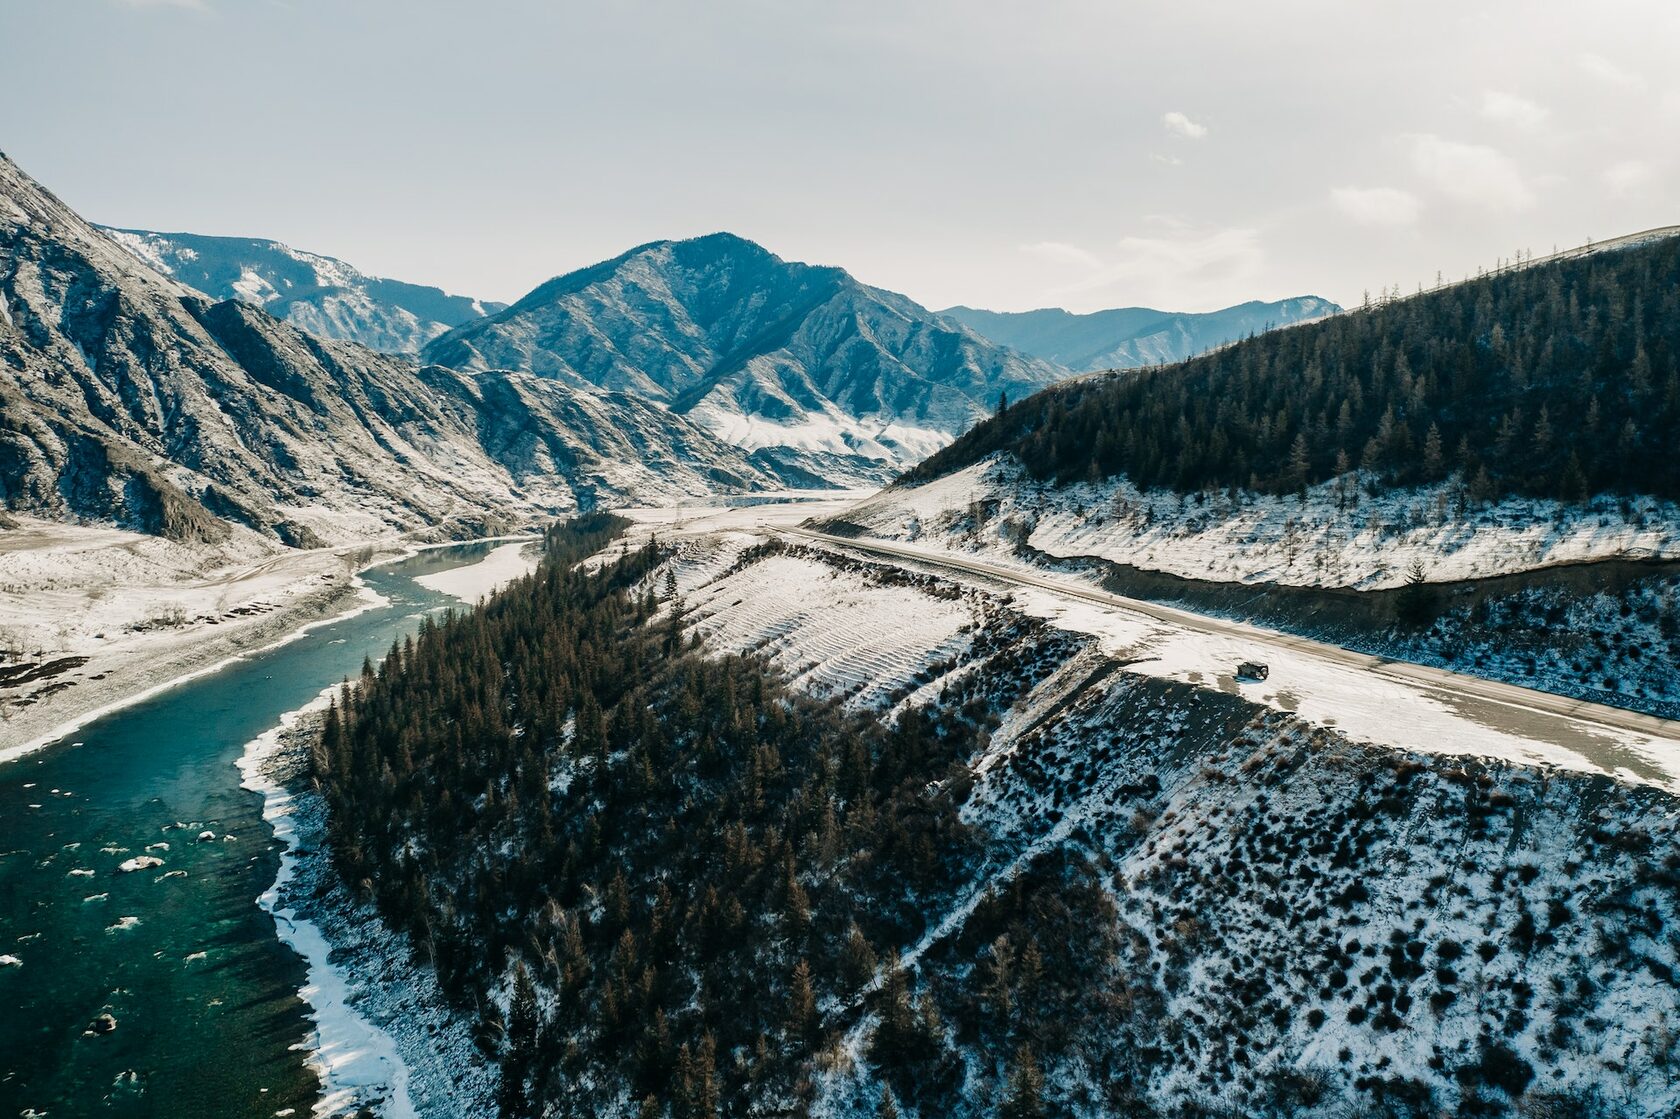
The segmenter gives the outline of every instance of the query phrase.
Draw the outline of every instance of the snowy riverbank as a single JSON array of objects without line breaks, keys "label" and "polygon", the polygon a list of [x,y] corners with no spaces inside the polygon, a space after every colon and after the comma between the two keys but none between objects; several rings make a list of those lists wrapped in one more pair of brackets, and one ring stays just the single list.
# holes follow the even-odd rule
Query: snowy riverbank
[{"label": "snowy riverbank", "polygon": [[418,577],[415,581],[428,589],[455,597],[467,603],[473,603],[498,591],[510,583],[535,571],[540,561],[540,537],[513,538],[497,547],[483,560],[478,563]]},{"label": "snowy riverbank", "polygon": [[334,578],[322,581],[318,572],[299,576],[296,588],[288,588],[284,603],[236,625],[213,628],[209,621],[186,625],[152,641],[137,641],[107,651],[65,671],[64,685],[6,706],[0,721],[0,765],[67,738],[87,724],[189,681],[219,671],[236,660],[260,654],[301,637],[315,627],[351,617],[378,604],[378,600],[354,574],[351,560],[334,557]]},{"label": "snowy riverbank", "polygon": [[[416,579],[420,585],[471,603],[535,569],[539,558],[538,538],[525,536],[420,544],[392,539],[330,550],[285,552],[251,563],[243,550],[236,565],[225,550],[201,550],[118,530],[49,525],[42,521],[0,547],[0,765],[69,737],[92,721],[300,637],[316,626],[342,620],[379,603],[358,577],[368,567],[463,543],[499,543],[483,561]],[[7,648],[31,650],[21,657],[7,656]]]},{"label": "snowy riverbank", "polygon": [[249,744],[240,762],[244,786],[264,796],[264,815],[284,848],[277,880],[257,901],[275,919],[278,936],[306,961],[307,983],[299,992],[314,1023],[311,1064],[322,1080],[322,1095],[313,1114],[324,1119],[371,1108],[384,1119],[424,1119],[494,1114],[495,1068],[473,1045],[470,1020],[450,1009],[431,969],[413,961],[407,938],[388,930],[373,907],[358,900],[334,869],[326,844],[326,803],[307,775],[309,745],[336,685]]},{"label": "snowy riverbank", "polygon": [[[306,961],[307,983],[299,992],[315,1025],[311,1063],[322,1079],[322,1095],[314,1114],[325,1119],[372,1108],[385,1119],[441,1119],[494,1113],[495,1065],[474,1047],[471,1019],[451,1010],[432,969],[415,961],[407,937],[389,930],[373,907],[357,898],[332,865],[326,841],[327,807],[308,774],[309,745],[338,686],[333,685],[248,744],[239,762],[245,787],[264,796],[264,817],[284,848],[276,881],[257,901],[275,919],[278,936]],[[504,543],[479,562],[414,580],[423,587],[473,602],[534,569],[539,557],[527,538]]]}]

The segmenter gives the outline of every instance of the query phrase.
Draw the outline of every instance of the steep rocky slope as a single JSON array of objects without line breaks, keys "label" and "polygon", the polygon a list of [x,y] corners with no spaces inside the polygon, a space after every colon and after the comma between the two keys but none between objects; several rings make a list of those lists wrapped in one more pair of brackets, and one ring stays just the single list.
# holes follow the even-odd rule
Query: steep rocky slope
[{"label": "steep rocky slope", "polygon": [[840,269],[784,261],[753,243],[725,233],[645,245],[607,262],[554,279],[498,314],[464,324],[425,347],[425,360],[468,370],[517,369],[633,392],[690,418],[717,436],[774,462],[796,462],[837,477],[880,478],[942,446],[993,409],[1001,392],[1015,399],[1058,379],[1065,372],[1046,362],[1008,351],[896,294],[863,285]]},{"label": "steep rocky slope", "polygon": [[776,484],[771,475],[678,415],[581,384],[510,373],[484,378],[448,369],[425,370],[354,344],[318,339],[241,301],[214,302],[137,261],[0,155],[0,504],[60,519],[91,519],[183,539],[220,539],[237,525],[297,546],[417,529],[475,531],[564,511],[612,494],[687,494]]},{"label": "steep rocky slope", "polygon": [[147,265],[219,301],[236,299],[262,307],[278,318],[322,338],[357,342],[383,352],[415,354],[425,343],[461,323],[501,310],[507,305],[450,294],[438,288],[367,275],[335,258],[299,250],[273,240],[99,227],[101,231]]}]

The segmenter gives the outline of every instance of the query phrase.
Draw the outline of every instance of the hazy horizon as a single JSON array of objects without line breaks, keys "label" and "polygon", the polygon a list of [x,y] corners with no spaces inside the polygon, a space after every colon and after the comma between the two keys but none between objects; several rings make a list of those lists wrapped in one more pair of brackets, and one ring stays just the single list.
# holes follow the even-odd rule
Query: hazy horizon
[{"label": "hazy horizon", "polygon": [[93,221],[121,227],[267,238],[347,261],[365,272],[510,302],[542,281],[649,241],[729,230],[790,259],[835,265],[930,307],[1091,310],[1136,304],[1190,312],[1308,293],[1355,305],[1365,292],[1459,276],[1503,258],[1676,222],[1680,157],[1658,140],[1680,129],[1679,9],[1649,0],[1584,9],[1559,3],[1464,6],[1433,0],[1381,13],[1298,0],[1259,6],[1051,3],[1030,12],[999,4],[853,5],[843,9],[737,0],[707,9],[637,0],[604,10],[513,0],[489,8],[376,0],[348,7],[309,0],[64,0],[10,5],[0,46],[10,94],[0,150]]}]

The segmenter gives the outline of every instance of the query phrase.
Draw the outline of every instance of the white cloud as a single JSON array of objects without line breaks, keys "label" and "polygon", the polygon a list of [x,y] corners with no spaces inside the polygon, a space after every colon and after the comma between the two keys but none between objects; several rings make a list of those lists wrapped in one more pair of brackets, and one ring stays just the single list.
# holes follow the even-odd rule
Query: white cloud
[{"label": "white cloud", "polygon": [[1447,197],[1463,203],[1493,209],[1526,209],[1534,204],[1535,197],[1516,164],[1506,155],[1492,147],[1448,140],[1432,134],[1410,135],[1413,165],[1417,173]]},{"label": "white cloud", "polygon": [[1385,187],[1365,188],[1343,187],[1331,190],[1332,201],[1343,214],[1358,224],[1378,226],[1402,226],[1416,223],[1422,203],[1415,195],[1403,190]]},{"label": "white cloud", "polygon": [[1641,87],[1644,83],[1643,77],[1637,73],[1626,69],[1601,55],[1589,52],[1579,56],[1578,64],[1583,71],[1606,84],[1622,90],[1631,90]]},{"label": "white cloud", "polygon": [[1076,246],[1061,242],[1051,241],[1041,241],[1021,246],[1023,251],[1055,264],[1074,265],[1095,269],[1102,267],[1102,261],[1095,255]]},{"label": "white cloud", "polygon": [[1172,155],[1160,153],[1152,153],[1150,157],[1153,162],[1167,166],[1182,166],[1183,160],[1178,157]]},{"label": "white cloud", "polygon": [[1055,302],[1091,307],[1137,302],[1176,309],[1211,308],[1250,298],[1263,270],[1265,256],[1258,231],[1246,228],[1183,229],[1160,236],[1125,236],[1115,243],[1113,250],[1098,254],[1052,241],[1026,247],[1041,257],[1081,266],[1087,274],[1048,292]]},{"label": "white cloud", "polygon": [[1603,182],[1613,197],[1621,197],[1640,192],[1652,183],[1655,177],[1654,169],[1646,162],[1637,159],[1620,161],[1606,168],[1602,175]]},{"label": "white cloud", "polygon": [[1162,122],[1165,128],[1170,132],[1189,139],[1200,140],[1208,135],[1208,127],[1189,118],[1185,113],[1171,110],[1163,115]]},{"label": "white cloud", "polygon": [[1523,97],[1506,92],[1490,90],[1483,93],[1480,113],[1484,118],[1503,124],[1509,124],[1528,131],[1538,129],[1550,115],[1549,109]]}]

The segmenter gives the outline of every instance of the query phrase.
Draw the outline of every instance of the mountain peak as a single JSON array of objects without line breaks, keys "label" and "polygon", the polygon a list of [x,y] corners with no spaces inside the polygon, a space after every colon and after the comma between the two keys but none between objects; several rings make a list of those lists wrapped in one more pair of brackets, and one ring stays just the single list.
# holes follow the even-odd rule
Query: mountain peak
[{"label": "mountain peak", "polygon": [[788,261],[739,234],[719,232],[687,239],[650,242],[616,257],[550,280],[498,315],[464,325],[425,347],[424,360],[465,369],[525,370],[638,394],[691,417],[728,442],[771,456],[794,456],[848,480],[879,479],[941,446],[991,410],[1000,392],[1015,398],[1055,381],[1064,371],[989,343],[966,327],[935,315],[905,297],[866,286],[839,268]]},{"label": "mountain peak", "polygon": [[337,262],[260,240],[162,236],[183,265],[213,266],[203,253],[231,241],[243,250],[283,251],[296,270],[239,268],[236,282],[269,282],[270,298],[252,288],[219,303],[162,274],[70,210],[10,161],[0,161],[0,403],[0,502],[3,508],[58,518],[99,520],[182,540],[211,541],[248,533],[299,547],[413,531],[444,533],[523,524],[598,500],[772,487],[784,481],[683,418],[653,404],[521,374],[470,376],[448,369],[426,369],[344,342],[324,341],[267,312],[303,289],[377,293],[383,283]]}]

